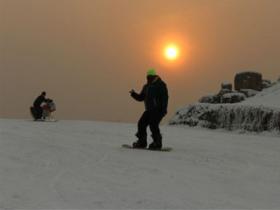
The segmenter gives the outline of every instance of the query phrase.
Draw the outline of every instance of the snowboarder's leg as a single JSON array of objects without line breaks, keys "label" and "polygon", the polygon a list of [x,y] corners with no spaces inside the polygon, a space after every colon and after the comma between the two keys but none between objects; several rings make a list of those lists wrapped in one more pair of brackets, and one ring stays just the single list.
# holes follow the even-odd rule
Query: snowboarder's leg
[{"label": "snowboarder's leg", "polygon": [[163,148],[162,147],[162,134],[161,136],[159,125],[163,117],[163,116],[156,112],[154,112],[151,114],[149,126],[152,133],[153,142],[149,145],[149,149],[155,149],[155,150]]},{"label": "snowboarder's leg", "polygon": [[133,147],[141,147],[146,148],[147,146],[147,127],[149,124],[149,114],[146,110],[142,115],[138,122],[138,130],[136,134],[136,136],[138,139],[138,141],[134,143],[133,142]]}]

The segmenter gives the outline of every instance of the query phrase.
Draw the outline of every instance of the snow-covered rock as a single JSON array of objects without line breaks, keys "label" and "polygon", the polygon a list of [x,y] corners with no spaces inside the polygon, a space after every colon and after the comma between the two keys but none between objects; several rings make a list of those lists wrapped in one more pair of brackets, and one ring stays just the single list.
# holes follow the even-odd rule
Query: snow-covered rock
[{"label": "snow-covered rock", "polygon": [[242,130],[258,132],[267,131],[277,131],[280,135],[280,109],[275,109],[261,106],[237,105],[225,104],[221,105],[209,104],[194,104],[182,109],[177,112],[175,116],[170,122],[171,125],[175,125],[182,124],[192,126],[199,126],[213,129],[222,128],[230,130]]},{"label": "snow-covered rock", "polygon": [[174,125],[183,124],[191,126],[200,126],[208,128],[222,128],[230,130],[242,130],[258,132],[267,131],[276,131],[278,134],[280,130],[280,83],[278,82],[277,84],[260,92],[254,96],[240,103],[234,104],[206,104],[199,103],[185,107],[176,112],[175,116],[170,120],[170,124]]},{"label": "snow-covered rock", "polygon": [[263,89],[271,87],[273,85],[271,81],[269,80],[262,80],[262,87]]},{"label": "snow-covered rock", "polygon": [[202,103],[217,103],[216,100],[217,96],[215,95],[206,95],[208,96],[204,96],[199,99],[199,102]]},{"label": "snow-covered rock", "polygon": [[259,93],[260,92],[252,89],[242,89],[238,92],[244,93],[246,96],[247,97],[252,97]]},{"label": "snow-covered rock", "polygon": [[224,103],[237,103],[242,101],[246,99],[246,95],[244,93],[234,92],[230,92],[232,93],[227,93],[222,95],[221,98],[221,102]]},{"label": "snow-covered rock", "polygon": [[232,89],[232,83],[225,81],[221,84],[221,89],[226,89],[232,91],[233,87]]}]

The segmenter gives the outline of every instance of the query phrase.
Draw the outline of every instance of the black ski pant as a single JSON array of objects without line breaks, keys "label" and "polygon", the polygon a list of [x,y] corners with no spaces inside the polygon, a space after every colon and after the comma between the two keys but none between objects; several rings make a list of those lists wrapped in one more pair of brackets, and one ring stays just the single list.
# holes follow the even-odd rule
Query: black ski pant
[{"label": "black ski pant", "polygon": [[43,110],[41,106],[36,106],[35,108],[34,106],[36,116],[34,117],[37,119],[41,119],[42,118]]},{"label": "black ski pant", "polygon": [[159,125],[164,115],[159,112],[155,110],[156,111],[145,111],[142,115],[138,122],[138,131],[136,134],[136,135],[141,143],[147,143],[147,128],[149,125],[150,131],[151,129],[153,141],[157,144],[162,144],[162,137],[160,132]]}]

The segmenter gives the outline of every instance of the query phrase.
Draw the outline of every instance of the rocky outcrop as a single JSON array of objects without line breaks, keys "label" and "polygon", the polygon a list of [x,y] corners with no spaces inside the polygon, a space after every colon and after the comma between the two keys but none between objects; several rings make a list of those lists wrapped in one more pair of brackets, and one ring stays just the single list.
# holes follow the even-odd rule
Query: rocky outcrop
[{"label": "rocky outcrop", "polygon": [[245,89],[250,89],[254,90],[261,91],[263,87],[262,84],[262,74],[255,72],[242,72],[237,74],[236,75],[234,81],[235,86],[235,90],[240,91],[238,90]]},{"label": "rocky outcrop", "polygon": [[268,131],[275,131],[280,133],[280,109],[276,109],[260,106],[253,106],[237,104],[232,105],[228,104],[221,105],[207,104],[194,104],[182,109],[177,112],[169,124],[174,125],[187,125],[192,127],[199,126],[212,129],[216,129],[221,128],[229,130],[239,130],[259,132]]}]

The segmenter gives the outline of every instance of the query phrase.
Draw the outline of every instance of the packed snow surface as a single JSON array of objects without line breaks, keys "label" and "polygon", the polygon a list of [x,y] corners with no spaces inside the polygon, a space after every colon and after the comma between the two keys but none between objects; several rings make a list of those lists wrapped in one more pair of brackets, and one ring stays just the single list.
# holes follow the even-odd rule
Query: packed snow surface
[{"label": "packed snow surface", "polygon": [[135,140],[134,136],[136,125],[130,124],[72,121],[61,121],[54,123],[29,121],[25,120],[0,120],[0,209],[176,209],[210,209],[280,209],[280,137],[231,133],[220,131],[214,131],[203,129],[166,126],[162,127],[165,145],[173,147],[173,152],[155,152],[143,150],[132,150],[121,148],[121,144],[129,143]]}]

